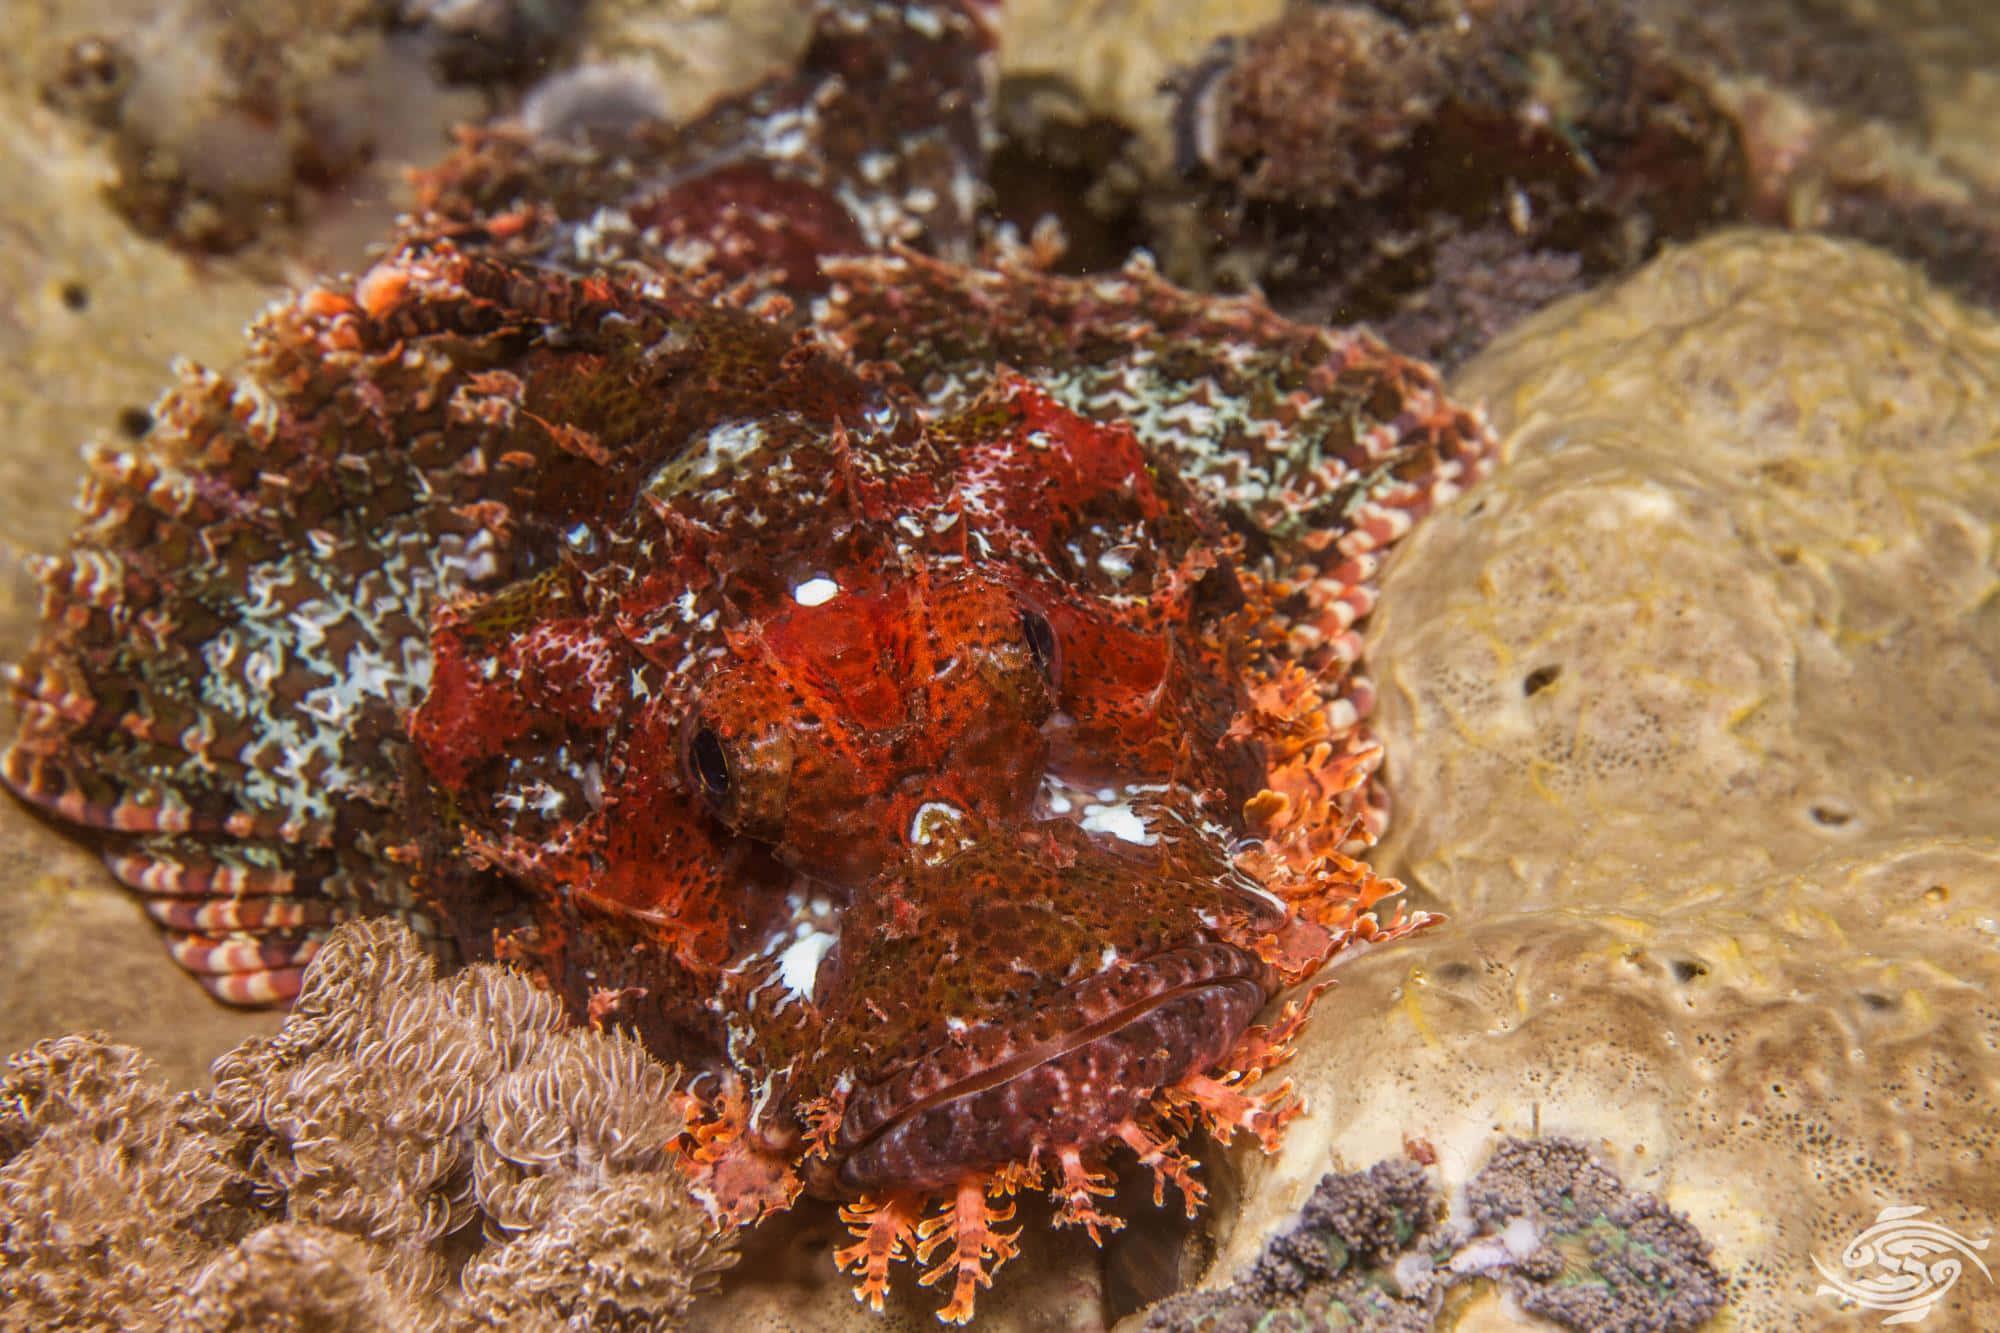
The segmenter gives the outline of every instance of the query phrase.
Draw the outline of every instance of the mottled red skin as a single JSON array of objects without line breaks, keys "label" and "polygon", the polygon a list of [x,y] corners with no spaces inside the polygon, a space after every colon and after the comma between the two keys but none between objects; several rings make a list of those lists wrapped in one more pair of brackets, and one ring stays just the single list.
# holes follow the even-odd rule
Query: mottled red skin
[{"label": "mottled red skin", "polygon": [[[742,838],[845,903],[884,873],[915,873],[961,843],[1003,840],[1030,818],[1045,775],[1168,783],[1200,797],[1224,787],[1227,755],[1242,774],[1256,770],[1248,747],[1222,739],[1237,702],[1230,681],[1193,673],[1186,633],[1229,612],[1194,595],[1223,539],[1190,494],[1163,502],[1157,466],[1126,433],[1096,426],[1019,380],[1003,382],[973,410],[920,434],[895,413],[881,436],[809,436],[798,420],[805,395],[778,392],[765,446],[697,486],[669,465],[647,483],[652,518],[493,596],[444,608],[432,632],[432,686],[409,722],[420,762],[455,812],[455,835],[513,876],[567,900],[650,921],[681,964],[709,972],[748,944],[731,927],[762,913],[730,902],[744,887],[726,850]],[[553,754],[594,754],[601,794],[578,819],[489,818],[506,782],[582,788]],[[1128,580],[1145,605],[1121,606],[1060,581],[1068,547],[1112,532],[1145,552]],[[843,390],[830,366],[797,362],[779,378],[813,380],[835,413],[866,398],[860,381]],[[728,794],[705,793],[690,772],[690,749],[704,732],[729,768]],[[809,499],[772,486],[776,458],[840,480]],[[711,973],[677,987],[635,975],[620,981],[667,993],[669,1008],[723,983]],[[815,578],[839,587],[824,603],[806,604],[792,590]],[[1055,652],[1038,661],[1027,619],[1042,619]],[[734,419],[726,396],[686,389],[717,417]]]},{"label": "mottled red skin", "polygon": [[[986,842],[938,867],[883,882],[850,909],[847,931],[825,965],[817,998],[842,1043],[806,1056],[795,1077],[801,1091],[822,1096],[844,1069],[891,1070],[850,1095],[819,1184],[832,1192],[948,1186],[968,1170],[1027,1160],[1039,1148],[1097,1142],[1190,1069],[1208,1069],[1228,1053],[1277,984],[1277,972],[1241,944],[1278,924],[1281,915],[1197,837],[1167,836],[1157,848],[1106,847],[1060,819],[1018,826],[1006,843]],[[1015,1076],[974,1096],[947,1097],[986,1070],[1015,1070]],[[1019,968],[994,967],[1003,958],[1032,964]],[[930,1053],[914,1063],[900,1057],[912,1049]]]},{"label": "mottled red skin", "polygon": [[822,256],[865,252],[870,247],[859,225],[824,189],[774,176],[765,164],[752,162],[723,167],[645,199],[629,212],[634,226],[643,233],[655,234],[662,249],[693,241],[704,248],[710,269],[734,279],[766,274],[787,291],[817,294],[829,284],[819,267]]}]

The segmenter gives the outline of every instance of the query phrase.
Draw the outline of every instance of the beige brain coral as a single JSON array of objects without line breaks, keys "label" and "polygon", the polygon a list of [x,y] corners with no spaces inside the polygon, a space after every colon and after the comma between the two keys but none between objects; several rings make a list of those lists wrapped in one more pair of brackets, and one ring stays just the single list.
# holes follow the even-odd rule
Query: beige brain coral
[{"label": "beige brain coral", "polygon": [[558,1004],[529,980],[488,964],[443,979],[403,926],[380,920],[348,924],[330,938],[281,1032],[244,1042],[217,1062],[213,1094],[169,1094],[135,1051],[88,1035],[51,1039],[12,1059],[0,1088],[0,1329],[107,1320],[120,1328],[283,1329],[625,1328],[671,1326],[733,1256],[688,1192],[669,1150],[681,1128],[672,1074],[627,1038],[565,1029]]},{"label": "beige brain coral", "polygon": [[[2000,661],[2000,324],[1932,290],[1909,268],[1865,248],[1818,239],[1734,232],[1668,254],[1625,283],[1545,311],[1466,368],[1456,392],[1488,405],[1509,459],[1492,482],[1415,532],[1386,581],[1371,640],[1397,811],[1382,858],[1453,917],[1443,929],[1345,968],[1294,1069],[1312,1105],[1270,1164],[1251,1163],[1247,1204],[1214,1269],[1218,1280],[1243,1267],[1334,1161],[1353,1168],[1429,1142],[1449,1182],[1479,1168],[1497,1132],[1567,1134],[1597,1143],[1628,1180],[1691,1215],[1732,1277],[1735,1326],[1771,1330],[1845,1323],[1812,1260],[1840,1269],[1842,1247],[1890,1205],[1906,1205],[1976,1241],[2000,1228]],[[2000,1327],[2000,1288],[1971,1265],[1936,1305],[1937,1327]]]}]

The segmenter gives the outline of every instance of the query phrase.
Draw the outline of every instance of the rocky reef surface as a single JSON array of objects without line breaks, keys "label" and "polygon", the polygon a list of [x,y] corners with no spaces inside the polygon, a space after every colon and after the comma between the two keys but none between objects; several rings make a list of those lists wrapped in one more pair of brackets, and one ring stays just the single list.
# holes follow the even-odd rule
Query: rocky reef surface
[{"label": "rocky reef surface", "polygon": [[[1919,0],[1849,5],[1836,0],[1354,0],[1253,6],[1221,17],[1209,5],[1173,6],[1170,24],[1146,6],[1106,6],[1088,45],[1117,53],[1095,64],[1064,59],[1076,44],[1026,41],[1012,68],[1009,135],[1061,169],[1067,189],[1030,195],[1056,209],[1088,255],[1111,241],[1151,246],[1172,278],[1190,286],[1257,286],[1287,315],[1338,324],[1367,320],[1396,348],[1454,367],[1519,317],[1563,295],[1630,271],[1666,244],[1749,221],[1865,239],[1919,262],[1935,279],[1988,304],[2000,297],[2000,249],[1990,143],[1991,70],[2000,41],[1987,17]],[[1169,69],[1164,92],[1134,72]]]},{"label": "rocky reef surface", "polygon": [[[1421,1148],[1451,1190],[1485,1165],[1495,1134],[1567,1136],[1591,1144],[1624,1179],[1684,1213],[1710,1242],[1743,1328],[1825,1328],[1839,1307],[1817,1290],[1884,1207],[1907,1206],[1977,1243],[2000,1217],[2000,841],[1995,827],[2000,660],[1993,536],[2000,519],[2000,322],[1942,293],[1907,266],[1858,244],[1737,231],[1666,254],[1626,282],[1557,306],[1503,338],[1458,378],[1457,391],[1488,406],[1506,451],[1495,479],[1422,530],[1387,577],[1372,636],[1396,808],[1380,857],[1453,919],[1407,949],[1364,957],[1337,975],[1357,1011],[1391,1014],[1383,1026],[1312,1028],[1295,1074],[1312,1107],[1275,1159],[1245,1164],[1245,1204],[1212,1269],[1232,1276],[1298,1211],[1331,1161],[1357,1167]],[[1936,1308],[1954,1327],[2000,1321],[2000,1290],[1970,1264]]]}]

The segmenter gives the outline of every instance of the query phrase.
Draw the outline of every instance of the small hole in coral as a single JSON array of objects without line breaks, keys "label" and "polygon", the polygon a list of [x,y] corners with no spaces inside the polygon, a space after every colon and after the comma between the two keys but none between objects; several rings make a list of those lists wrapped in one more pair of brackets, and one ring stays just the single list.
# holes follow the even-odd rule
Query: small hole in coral
[{"label": "small hole in coral", "polygon": [[73,311],[81,311],[87,308],[90,302],[89,291],[81,282],[70,281],[62,284],[59,290],[59,296],[64,306]]},{"label": "small hole in coral", "polygon": [[1828,828],[1838,828],[1846,825],[1854,819],[1853,813],[1834,805],[1824,804],[1814,804],[1809,809],[1809,816],[1817,823]]},{"label": "small hole in coral", "polygon": [[1546,665],[1532,670],[1523,679],[1522,687],[1524,696],[1532,697],[1559,679],[1562,669],[1560,665]]},{"label": "small hole in coral", "polygon": [[124,434],[133,439],[141,438],[151,429],[153,422],[150,412],[143,408],[135,407],[128,407],[121,410],[117,418],[119,428]]},{"label": "small hole in coral", "polygon": [[1929,887],[1923,894],[1925,901],[1933,905],[1941,905],[1949,900],[1950,890],[1946,884],[1936,884]]},{"label": "small hole in coral", "polygon": [[1894,998],[1871,992],[1864,992],[1859,995],[1861,1000],[1869,1009],[1879,1012],[1891,1010],[1897,1007],[1897,1002]]},{"label": "small hole in coral", "polygon": [[1707,965],[1698,960],[1676,959],[1669,964],[1670,970],[1677,983],[1684,984],[1708,974]]}]

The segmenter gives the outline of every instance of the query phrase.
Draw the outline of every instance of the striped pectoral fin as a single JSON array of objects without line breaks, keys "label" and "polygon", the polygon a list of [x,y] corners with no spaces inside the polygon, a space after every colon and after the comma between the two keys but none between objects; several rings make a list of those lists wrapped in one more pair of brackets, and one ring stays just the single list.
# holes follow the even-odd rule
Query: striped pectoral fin
[{"label": "striped pectoral fin", "polygon": [[240,1007],[259,1007],[289,1003],[300,991],[306,966],[321,946],[325,931],[306,930],[214,935],[168,930],[166,937],[170,956],[187,971],[217,1000]]},{"label": "striped pectoral fin", "polygon": [[318,877],[282,863],[280,850],[263,846],[207,845],[197,840],[161,838],[107,851],[104,859],[114,875],[141,897],[148,915],[163,928],[169,955],[217,998],[227,1003],[250,1006],[284,1003],[297,994],[304,969],[334,925],[356,913],[352,905],[324,892]]},{"label": "striped pectoral fin", "polygon": [[197,818],[180,791],[164,786],[127,786],[106,778],[100,780],[17,742],[0,755],[0,779],[22,799],[66,821],[85,827],[110,832],[147,833],[179,833],[195,828]]}]

